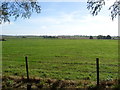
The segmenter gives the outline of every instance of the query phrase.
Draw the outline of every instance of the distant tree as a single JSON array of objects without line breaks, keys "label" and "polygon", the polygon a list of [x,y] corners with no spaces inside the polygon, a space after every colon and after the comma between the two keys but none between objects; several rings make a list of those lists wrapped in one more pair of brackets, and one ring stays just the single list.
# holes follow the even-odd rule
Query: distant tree
[{"label": "distant tree", "polygon": [[93,36],[90,36],[89,39],[93,39]]},{"label": "distant tree", "polygon": [[51,38],[49,39],[53,38],[54,39],[59,37],[53,36],[43,36],[43,38]]},{"label": "distant tree", "polygon": [[110,39],[113,38],[109,35],[105,36],[99,35],[98,34],[97,39]]},{"label": "distant tree", "polygon": [[106,36],[102,36],[101,39],[106,39]]},{"label": "distant tree", "polygon": [[98,35],[97,38],[98,39],[102,39],[102,35]]},{"label": "distant tree", "polygon": [[26,38],[26,36],[22,36],[22,38]]},{"label": "distant tree", "polygon": [[15,19],[15,20],[19,17],[26,18],[30,18],[30,17],[33,12],[40,13],[41,9],[41,7],[37,4],[39,3],[34,1],[36,0],[13,0],[8,2],[5,0],[4,2],[0,2],[0,24],[4,22],[10,22],[10,17],[14,17]]},{"label": "distant tree", "polygon": [[106,39],[111,39],[112,38],[109,34],[108,36],[107,34]]},{"label": "distant tree", "polygon": [[[98,14],[101,10],[102,8],[105,4],[106,0],[88,0],[87,3],[87,8],[89,9],[93,16]],[[114,17],[115,19],[118,14],[120,17],[120,0],[116,0],[109,8],[110,11],[111,9],[111,17],[113,21]]]},{"label": "distant tree", "polygon": [[106,36],[100,35],[99,36],[98,34],[97,39],[106,39]]}]

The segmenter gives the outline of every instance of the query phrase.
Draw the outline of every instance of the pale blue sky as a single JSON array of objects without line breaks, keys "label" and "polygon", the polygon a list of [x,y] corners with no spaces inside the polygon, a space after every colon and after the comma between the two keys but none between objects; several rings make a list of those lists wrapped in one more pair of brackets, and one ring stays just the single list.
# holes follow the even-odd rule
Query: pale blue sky
[{"label": "pale blue sky", "polygon": [[24,19],[18,18],[17,21],[12,20],[10,24],[6,24],[8,23],[2,25],[2,34],[9,35],[114,35],[118,36],[118,22],[117,17],[113,22],[110,17],[110,12],[108,9],[109,6],[107,5],[105,6],[98,16],[94,16],[94,18],[87,9],[86,2],[39,2],[41,6],[42,9],[40,14],[37,14],[33,13],[30,19]]}]

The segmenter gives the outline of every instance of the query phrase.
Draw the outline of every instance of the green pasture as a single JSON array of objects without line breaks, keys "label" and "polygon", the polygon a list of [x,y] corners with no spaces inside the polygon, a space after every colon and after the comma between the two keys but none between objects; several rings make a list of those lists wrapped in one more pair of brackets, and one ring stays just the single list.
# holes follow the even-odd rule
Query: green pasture
[{"label": "green pasture", "polygon": [[2,51],[3,75],[24,76],[26,76],[25,65],[25,56],[28,56],[29,66],[29,75],[32,77],[50,78],[59,79],[81,80],[83,79],[94,80],[92,81],[96,80],[96,68],[95,64],[96,62],[96,58],[100,58],[100,80],[111,79],[116,79],[118,75],[117,75],[118,67],[116,66],[118,63],[118,41],[116,40],[103,40],[73,39],[50,39],[30,38],[15,38],[13,39],[11,38],[6,41],[2,41]]}]

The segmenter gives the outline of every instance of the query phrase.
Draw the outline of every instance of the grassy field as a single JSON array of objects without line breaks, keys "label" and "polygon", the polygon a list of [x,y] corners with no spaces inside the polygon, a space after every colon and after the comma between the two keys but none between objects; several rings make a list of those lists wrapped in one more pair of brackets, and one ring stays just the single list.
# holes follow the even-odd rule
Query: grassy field
[{"label": "grassy field", "polygon": [[[51,78],[56,79],[75,80],[79,80],[86,79],[94,81],[96,80],[96,68],[95,64],[96,62],[96,58],[100,58],[100,80],[113,79],[117,78],[117,73],[118,67],[114,65],[118,65],[118,41],[116,40],[92,40],[82,39],[78,40],[66,39],[49,39],[29,38],[15,38],[13,39],[7,39],[7,41],[3,41],[2,44],[2,52],[3,58],[2,56],[3,66],[3,75],[22,76],[26,76],[25,65],[25,56],[28,56],[29,66],[29,75],[32,77]],[[103,64],[107,64],[108,65],[103,65]],[[108,73],[105,72],[110,72]]]}]

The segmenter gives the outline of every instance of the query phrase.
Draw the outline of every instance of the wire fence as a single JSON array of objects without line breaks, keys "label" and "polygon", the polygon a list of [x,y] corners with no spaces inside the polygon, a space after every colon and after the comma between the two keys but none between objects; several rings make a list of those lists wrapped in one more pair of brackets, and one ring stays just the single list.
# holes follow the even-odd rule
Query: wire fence
[{"label": "wire fence", "polygon": [[[108,71],[102,70],[101,72],[100,67],[102,66],[111,67],[115,68],[113,67],[118,67],[119,69],[120,66],[119,65],[111,64],[99,64],[99,58],[96,58],[96,63],[78,63],[74,62],[72,63],[64,62],[60,62],[58,63],[60,64],[64,64],[77,65],[91,65],[96,67],[96,70],[94,71],[83,70],[79,70],[79,72],[89,73],[88,72],[96,73],[96,78],[97,86],[99,86],[99,78],[100,80],[99,75],[101,73],[117,73],[120,71]],[[27,57],[25,57],[26,67],[27,79],[29,83],[29,77],[28,66],[28,62]],[[54,63],[54,64],[59,62],[44,62],[43,60],[42,62],[40,61],[39,63],[48,63],[53,64]]]},{"label": "wire fence", "polygon": [[[83,65],[83,66],[87,65],[96,67],[96,64],[94,63],[75,63],[77,62],[73,63],[75,62],[70,63],[66,62],[47,62],[42,61],[38,62],[43,64],[45,63],[49,64],[47,63],[52,64],[59,64],[57,63],[61,64],[74,65]],[[99,64],[101,68],[103,66],[110,67],[114,67],[112,68],[116,67],[120,67],[119,65],[111,64]],[[106,73],[118,73],[118,71],[109,71],[103,70],[105,71],[101,70],[103,71],[100,70],[99,72]],[[96,73],[96,71],[90,71],[86,70],[88,71],[78,70],[81,72],[89,72]],[[34,62],[33,60],[32,62]]]}]

